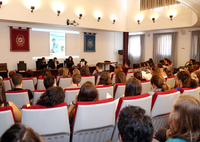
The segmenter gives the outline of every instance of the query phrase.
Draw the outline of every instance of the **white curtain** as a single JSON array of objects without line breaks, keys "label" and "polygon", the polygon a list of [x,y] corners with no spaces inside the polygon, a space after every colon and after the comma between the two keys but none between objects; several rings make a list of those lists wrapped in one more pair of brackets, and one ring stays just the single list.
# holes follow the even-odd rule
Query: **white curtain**
[{"label": "white curtain", "polygon": [[190,55],[191,59],[195,59],[196,61],[200,61],[200,31],[193,31],[192,34],[191,50],[191,54]]}]

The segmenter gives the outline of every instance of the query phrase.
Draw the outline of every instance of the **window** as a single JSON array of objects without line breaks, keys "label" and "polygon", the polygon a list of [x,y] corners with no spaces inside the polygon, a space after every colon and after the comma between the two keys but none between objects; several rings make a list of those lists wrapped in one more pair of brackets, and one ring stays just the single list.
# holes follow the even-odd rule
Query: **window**
[{"label": "window", "polygon": [[172,35],[170,34],[165,34],[167,35],[162,35],[158,36],[157,42],[159,43],[157,43],[158,47],[158,51],[160,51],[157,53],[164,57],[168,57],[171,56],[172,42]]}]

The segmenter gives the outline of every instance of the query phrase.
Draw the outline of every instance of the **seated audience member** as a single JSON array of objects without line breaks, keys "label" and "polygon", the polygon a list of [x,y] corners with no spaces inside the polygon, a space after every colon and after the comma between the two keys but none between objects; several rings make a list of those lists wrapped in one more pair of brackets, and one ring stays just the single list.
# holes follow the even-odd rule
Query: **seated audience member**
[{"label": "seated audience member", "polygon": [[191,76],[188,72],[184,71],[180,71],[182,72],[178,72],[175,78],[176,82],[176,86],[179,86],[176,88],[179,92],[181,88],[186,88],[190,87],[194,88],[198,86],[198,84],[196,80],[192,79],[191,80]]},{"label": "seated audience member", "polygon": [[172,70],[171,72],[168,68],[164,68],[162,72],[162,76],[165,78],[169,77],[173,77],[173,75]]},{"label": "seated audience member", "polygon": [[45,68],[44,68],[42,72],[42,75],[38,77],[40,78],[43,78],[49,75],[51,75],[51,71],[49,69]]},{"label": "seated audience member", "polygon": [[200,140],[199,136],[200,132],[199,126],[200,124],[200,119],[199,121],[200,115],[200,103],[199,99],[193,96],[189,95],[180,95],[178,99],[175,101],[174,105],[173,110],[169,116],[168,122],[170,125],[169,129],[168,130],[164,128],[158,130],[155,139],[159,140],[159,142],[196,142]]},{"label": "seated audience member", "polygon": [[55,86],[57,87],[51,87],[46,90],[37,101],[36,105],[42,105],[47,107],[51,107],[55,105],[57,105],[64,102],[65,96],[63,89],[61,87]]},{"label": "seated audience member", "polygon": [[33,77],[33,73],[34,74],[32,70],[30,69],[26,71],[26,77]]},{"label": "seated audience member", "polygon": [[9,71],[9,78],[13,78],[12,77],[15,73],[16,75],[16,71],[12,70],[13,71]]},{"label": "seated audience member", "polygon": [[134,96],[141,95],[142,88],[141,83],[141,81],[136,78],[129,78],[127,82],[126,81],[125,94],[124,96],[126,97],[129,96]]},{"label": "seated audience member", "polygon": [[159,68],[163,68],[163,67],[161,63],[160,63],[157,65]]},{"label": "seated audience member", "polygon": [[153,92],[166,92],[170,91],[170,88],[169,83],[168,85],[165,81],[165,77],[164,79],[163,77],[158,75],[154,75],[154,77],[153,75],[150,81],[151,83],[151,88]]},{"label": "seated audience member", "polygon": [[187,66],[185,69],[185,71],[189,72],[187,73],[191,73],[195,70],[194,69],[193,65],[189,65],[191,66]]},{"label": "seated audience member", "polygon": [[80,71],[81,76],[87,76],[91,75],[90,71],[88,66],[84,65],[84,67],[83,65]]},{"label": "seated audience member", "polygon": [[[23,78],[21,74],[16,73],[14,76],[13,74],[12,81],[15,87],[13,90],[9,90],[12,91],[17,91],[24,90],[22,88],[23,82]],[[28,89],[24,89],[29,91],[28,92],[28,93],[30,101],[34,98],[33,97],[32,92]]]},{"label": "seated audience member", "polygon": [[69,69],[68,68],[64,68],[63,71],[63,77],[69,77]]},{"label": "seated audience member", "polygon": [[185,63],[185,67],[190,66],[195,64],[197,62],[193,59],[191,59]]},{"label": "seated audience member", "polygon": [[149,60],[149,64],[152,63],[154,63],[152,58],[149,58],[148,62]]},{"label": "seated audience member", "polygon": [[116,65],[115,67],[115,71],[113,72],[117,73],[119,71],[123,71],[121,66],[120,65]]},{"label": "seated audience member", "polygon": [[134,77],[141,81],[146,81],[148,79],[144,79],[143,80],[141,71],[138,71],[134,73]]},{"label": "seated audience member", "polygon": [[200,71],[198,71],[193,74],[193,79],[196,80],[199,85],[200,85]]},{"label": "seated audience member", "polygon": [[151,72],[152,76],[155,75],[163,76],[162,75],[162,74],[159,67],[158,67],[154,65],[155,66],[151,67]]},{"label": "seated audience member", "polygon": [[13,109],[14,116],[17,122],[20,122],[21,120],[21,112],[13,102],[8,102],[6,101],[5,88],[4,82],[1,80],[0,81],[0,107],[11,106]]},{"label": "seated audience member", "polygon": [[33,129],[26,126],[20,123],[15,123],[17,124],[12,125],[9,129],[5,131],[0,140],[0,142],[42,142],[44,141],[40,135],[33,130]]},{"label": "seated audience member", "polygon": [[147,112],[144,109],[137,106],[127,106],[120,111],[118,122],[117,124],[119,132],[119,138],[121,142],[151,142],[153,139],[153,133],[154,129],[152,124],[151,119],[148,115],[144,114]]},{"label": "seated audience member", "polygon": [[78,74],[80,75],[80,73],[79,69],[75,68],[72,73],[73,75]]},{"label": "seated audience member", "polygon": [[46,61],[45,57],[42,57],[42,59],[39,63],[39,69],[41,70],[47,67]]},{"label": "seated audience member", "polygon": [[137,64],[133,64],[133,69],[134,69],[138,68]]},{"label": "seated audience member", "polygon": [[171,62],[168,58],[164,58],[165,66],[169,66],[171,63]]},{"label": "seated audience member", "polygon": [[95,77],[96,80],[97,75],[101,75],[103,72],[102,67],[103,69],[103,64],[101,63],[97,63],[96,66],[96,70],[94,70],[93,74]]},{"label": "seated audience member", "polygon": [[160,64],[165,65],[165,61],[164,60],[160,60],[159,63],[162,63]]},{"label": "seated audience member", "polygon": [[98,84],[99,85],[112,85],[112,82],[110,76],[108,72],[103,72],[100,77]]},{"label": "seated audience member", "polygon": [[127,73],[128,69],[130,69],[130,60],[127,60],[124,65],[123,70],[124,73]]},{"label": "seated audience member", "polygon": [[51,75],[47,75],[49,76],[44,77],[44,85],[46,89],[50,88],[51,87],[56,86],[54,78],[55,77]]},{"label": "seated audience member", "polygon": [[65,88],[78,88],[82,86],[80,84],[81,80],[81,75],[79,74],[75,74],[72,76],[71,85],[68,87]]},{"label": "seated audience member", "polygon": [[59,68],[58,70],[58,74],[59,76],[63,76],[63,72],[64,72],[63,68]]},{"label": "seated audience member", "polygon": [[118,71],[115,76],[115,84],[122,83],[126,83],[126,76],[124,72],[122,71]]},{"label": "seated audience member", "polygon": [[52,67],[53,69],[57,69],[59,65],[59,62],[58,62],[56,57],[54,57]]},{"label": "seated audience member", "polygon": [[198,70],[199,68],[199,62],[197,62],[193,65],[194,69],[194,70]]},{"label": "seated audience member", "polygon": [[69,118],[70,124],[72,124],[74,115],[75,108],[77,101],[81,101],[85,102],[92,101],[98,101],[99,99],[99,95],[98,90],[97,90],[95,85],[92,82],[88,81],[86,82],[82,85],[78,94],[72,102],[68,109]]}]

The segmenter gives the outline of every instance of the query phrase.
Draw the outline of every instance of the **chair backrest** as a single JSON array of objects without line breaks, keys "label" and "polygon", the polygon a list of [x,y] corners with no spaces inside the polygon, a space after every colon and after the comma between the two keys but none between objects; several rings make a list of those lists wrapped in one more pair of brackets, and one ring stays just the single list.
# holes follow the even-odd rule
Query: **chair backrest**
[{"label": "chair backrest", "polygon": [[175,80],[174,75],[173,77],[169,77],[165,79],[168,80],[165,82],[169,84],[171,89],[174,89],[175,85]]},{"label": "chair backrest", "polygon": [[80,83],[81,87],[85,82],[89,81],[93,83],[94,85],[95,83],[95,76],[93,75],[89,75],[91,76],[82,76],[82,78]]},{"label": "chair backrest", "polygon": [[135,71],[133,69],[129,69],[128,68],[127,73]]},{"label": "chair backrest", "polygon": [[56,77],[56,81],[58,82],[60,77],[64,77],[59,75],[57,76]]},{"label": "chair backrest", "polygon": [[65,102],[69,105],[74,99],[79,92],[80,90],[80,88],[66,88],[65,90],[64,88],[65,96]]},{"label": "chair backrest", "polygon": [[42,78],[38,78],[37,89],[38,90],[46,90],[45,86],[44,85],[44,79]]},{"label": "chair backrest", "polygon": [[127,80],[136,72],[132,71],[134,72],[127,72],[126,75],[126,80]]},{"label": "chair backrest", "polygon": [[[136,96],[126,97],[121,97],[119,100],[118,105],[116,110],[115,119],[116,124],[117,124],[118,120],[118,116],[121,110],[125,107],[130,105],[133,106],[138,106],[144,109],[145,110],[147,115],[150,115],[151,105],[152,100],[152,96],[149,96],[151,95],[147,93],[145,94],[140,95]],[[113,141],[117,142],[118,140],[118,129],[117,125],[115,125],[115,126],[112,137],[112,141],[115,142]]]},{"label": "chair backrest", "polygon": [[22,90],[23,89],[28,89],[32,91],[36,90],[35,89],[34,85],[35,87],[33,78],[23,78]]},{"label": "chair backrest", "polygon": [[106,86],[103,85],[100,85],[96,86],[96,87],[99,93],[99,98],[100,100],[108,98],[107,97],[107,93],[111,95],[113,98],[113,85],[104,85]]},{"label": "chair backrest", "polygon": [[40,99],[40,96],[47,90],[34,90],[33,101],[33,105],[35,105],[38,99],[39,97]]},{"label": "chair backrest", "polygon": [[112,73],[111,76],[112,84],[115,84],[115,78],[116,74],[114,73]]},{"label": "chair backrest", "polygon": [[134,68],[133,71],[138,72],[136,71],[140,71],[140,68]]},{"label": "chair backrest", "polygon": [[114,99],[111,98],[103,100],[88,102],[77,102],[76,104],[73,122],[72,125],[72,142],[84,142],[82,141],[88,142],[90,141],[95,142],[99,141],[100,142],[104,142],[111,139],[111,137],[115,123],[115,104]]},{"label": "chair backrest", "polygon": [[8,106],[4,107],[0,107],[0,121],[1,119],[0,124],[0,138],[4,132],[14,124],[15,124],[16,121],[15,120],[13,110],[11,106]]},{"label": "chair backrest", "polygon": [[59,79],[58,86],[64,89],[65,87],[69,87],[71,84],[72,77],[66,77],[68,78],[63,77],[59,77]]},{"label": "chair backrest", "polygon": [[121,97],[121,95],[122,97],[125,91],[125,85],[127,84],[122,83],[121,84],[117,84],[115,85],[113,97],[115,100]]},{"label": "chair backrest", "polygon": [[98,85],[100,78],[101,75],[98,75],[96,76],[95,85]]},{"label": "chair backrest", "polygon": [[11,90],[12,90],[12,87],[11,78],[4,78],[3,81],[5,85],[5,89],[6,91]]},{"label": "chair backrest", "polygon": [[200,87],[195,87],[197,88],[182,88],[180,89],[180,93],[183,94],[191,95],[198,98],[200,97],[199,94],[200,96]]},{"label": "chair backrest", "polygon": [[149,79],[148,81],[141,81],[142,89],[141,95],[142,94],[144,94],[150,92],[151,88],[151,84]]},{"label": "chair backrest", "polygon": [[174,101],[180,96],[180,92],[175,89],[172,90],[168,92],[158,92],[154,93],[153,97],[152,98],[151,115],[152,121],[154,128],[156,131],[160,128],[168,128],[168,118],[170,111],[171,113],[173,109]]},{"label": "chair backrest", "polygon": [[37,77],[32,77],[34,81],[34,85],[38,84],[37,83]]},{"label": "chair backrest", "polygon": [[26,104],[30,104],[29,99],[28,91],[26,90],[22,90],[18,91],[6,91],[6,97],[7,101],[10,101],[14,103],[19,109],[23,107],[22,106]]},{"label": "chair backrest", "polygon": [[25,105],[23,106],[22,111],[22,118],[21,123],[31,128],[42,136],[45,140],[45,141],[49,141],[53,142],[62,141],[69,142],[70,134],[69,118],[68,117],[67,105],[64,101],[64,103],[61,103],[52,107],[47,107],[39,105],[33,105],[29,107],[28,107]]}]

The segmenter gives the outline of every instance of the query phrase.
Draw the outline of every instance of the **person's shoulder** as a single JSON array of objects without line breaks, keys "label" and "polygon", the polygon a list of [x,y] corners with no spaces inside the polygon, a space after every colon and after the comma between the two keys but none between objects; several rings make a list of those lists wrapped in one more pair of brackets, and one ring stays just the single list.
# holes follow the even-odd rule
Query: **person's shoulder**
[{"label": "person's shoulder", "polygon": [[169,138],[166,142],[190,142],[184,139],[179,138],[175,138],[173,139]]}]

